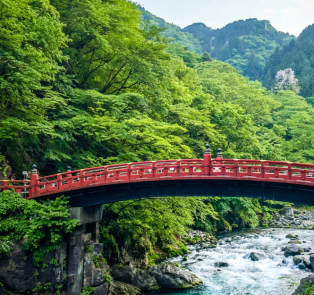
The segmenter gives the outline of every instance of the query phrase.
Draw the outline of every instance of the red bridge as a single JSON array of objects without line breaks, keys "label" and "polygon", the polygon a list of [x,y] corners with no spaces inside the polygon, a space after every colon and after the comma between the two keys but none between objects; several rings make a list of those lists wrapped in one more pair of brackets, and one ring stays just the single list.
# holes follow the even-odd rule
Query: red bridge
[{"label": "red bridge", "polygon": [[77,207],[85,207],[117,201],[150,197],[173,196],[240,196],[314,205],[314,165],[276,161],[252,160],[223,159],[221,151],[219,148],[217,158],[212,160],[208,144],[202,159],[167,160],[119,164],[71,171],[69,166],[67,172],[38,178],[36,167],[34,164],[30,180],[20,180],[0,181],[0,190],[12,189],[23,194],[27,199],[38,198],[42,199],[55,198],[62,195],[69,196],[71,205]]}]

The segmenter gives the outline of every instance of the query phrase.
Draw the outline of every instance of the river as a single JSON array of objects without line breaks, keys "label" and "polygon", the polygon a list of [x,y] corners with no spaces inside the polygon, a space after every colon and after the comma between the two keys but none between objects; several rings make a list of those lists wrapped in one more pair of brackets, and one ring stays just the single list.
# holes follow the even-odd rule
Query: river
[{"label": "river", "polygon": [[[290,239],[284,237],[289,233],[293,232],[299,236],[299,240],[303,242],[301,247],[311,247],[314,253],[314,231],[310,230],[280,229],[257,229],[232,232],[222,237],[218,243],[217,249],[209,249],[197,251],[200,245],[188,246],[189,254],[186,255],[188,261],[184,261],[182,256],[167,260],[178,263],[183,267],[188,269],[194,273],[203,280],[203,285],[190,290],[161,292],[164,294],[174,294],[179,295],[183,294],[214,295],[288,295],[293,293],[301,279],[309,275],[309,271],[301,270],[293,264],[292,257],[286,258],[280,248],[287,245]],[[260,252],[264,253],[269,257],[264,260],[258,261],[252,261],[249,256],[251,252]],[[228,267],[215,268],[214,263],[219,261],[224,261],[228,263]],[[227,238],[232,238],[232,241],[222,245],[218,244]],[[288,262],[287,266],[281,265],[284,258]]]}]

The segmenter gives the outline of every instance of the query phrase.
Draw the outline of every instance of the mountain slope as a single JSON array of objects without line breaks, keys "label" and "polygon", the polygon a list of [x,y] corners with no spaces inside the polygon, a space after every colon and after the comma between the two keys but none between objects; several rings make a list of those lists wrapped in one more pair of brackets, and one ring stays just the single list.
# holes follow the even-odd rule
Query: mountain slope
[{"label": "mountain slope", "polygon": [[278,49],[272,54],[267,63],[260,78],[264,86],[270,89],[274,86],[276,73],[280,70],[290,68],[294,71],[296,76],[299,80],[299,83],[301,88],[300,93],[301,96],[306,97],[314,96],[314,25],[311,25],[304,30],[296,40],[291,40],[291,42],[280,50]]},{"label": "mountain slope", "polygon": [[188,50],[197,52],[198,53],[202,53],[202,47],[200,41],[191,34],[188,32],[183,32],[180,27],[166,22],[165,20],[154,15],[148,11],[146,11],[144,7],[139,6],[138,9],[143,12],[142,17],[143,19],[148,20],[154,25],[161,28],[165,28],[165,32],[164,30],[163,34],[165,37],[173,39],[181,43],[188,48]]},{"label": "mountain slope", "polygon": [[260,21],[256,19],[249,19],[244,21],[242,20],[231,23],[220,29],[212,29],[201,23],[194,23],[181,31],[190,33],[201,42],[203,51],[209,52],[213,58],[227,62],[238,70],[241,74],[250,78],[254,79],[265,66],[268,59],[278,46],[281,47],[288,43],[294,37],[289,34],[277,31],[268,21]]}]

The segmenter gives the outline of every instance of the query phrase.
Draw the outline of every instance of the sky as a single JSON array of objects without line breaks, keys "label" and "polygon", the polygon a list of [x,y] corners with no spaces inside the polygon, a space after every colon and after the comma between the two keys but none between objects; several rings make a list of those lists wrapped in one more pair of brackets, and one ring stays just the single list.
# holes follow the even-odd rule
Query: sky
[{"label": "sky", "polygon": [[277,30],[290,33],[297,36],[309,25],[314,23],[314,0],[137,0],[136,2],[152,13],[164,19],[168,22],[179,26],[182,28],[197,22],[201,22],[214,29],[221,28],[227,24],[241,19],[256,18],[260,20],[269,20]]}]

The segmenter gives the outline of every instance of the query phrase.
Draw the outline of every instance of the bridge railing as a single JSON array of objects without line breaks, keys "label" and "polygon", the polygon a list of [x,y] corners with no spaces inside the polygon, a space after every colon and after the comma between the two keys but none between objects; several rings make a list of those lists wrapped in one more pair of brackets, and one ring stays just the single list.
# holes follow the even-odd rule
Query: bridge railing
[{"label": "bridge railing", "polygon": [[310,164],[292,163],[288,162],[241,159],[223,159],[222,154],[219,148],[217,158],[211,159],[209,147],[208,146],[202,159],[167,160],[140,162],[103,166],[71,171],[71,167],[67,167],[68,171],[43,177],[38,177],[36,166],[33,165],[31,180],[0,180],[0,190],[5,190],[12,189],[26,197],[30,198],[99,185],[138,181],[143,181],[153,179],[183,179],[188,177],[197,178],[205,178],[203,177],[216,178],[249,179],[261,181],[298,182],[304,184],[314,184],[314,165]]}]

